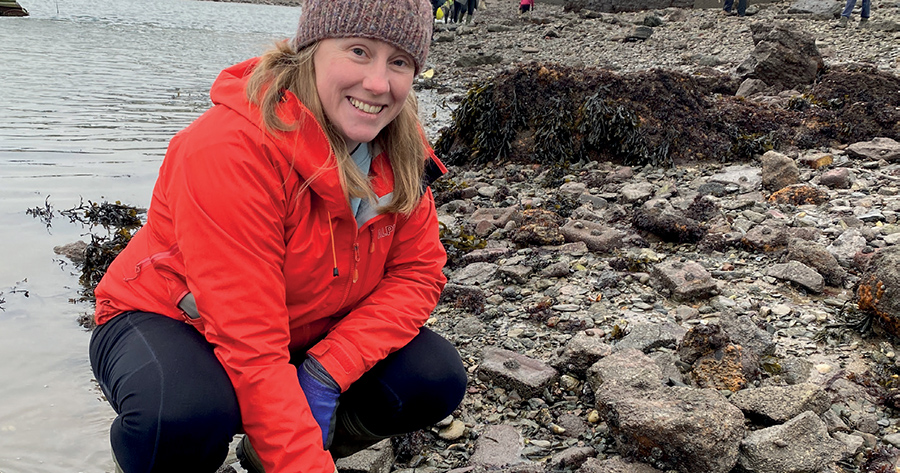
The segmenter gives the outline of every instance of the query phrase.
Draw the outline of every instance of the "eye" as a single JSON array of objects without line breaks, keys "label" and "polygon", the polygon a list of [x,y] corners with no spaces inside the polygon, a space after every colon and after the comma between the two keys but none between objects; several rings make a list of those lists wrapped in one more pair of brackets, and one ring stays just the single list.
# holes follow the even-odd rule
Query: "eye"
[{"label": "eye", "polygon": [[361,57],[365,55],[365,50],[359,47],[355,47],[351,49],[352,54],[356,55]]},{"label": "eye", "polygon": [[393,64],[397,67],[404,68],[410,65],[409,61],[408,61],[404,58],[398,58],[393,61]]}]

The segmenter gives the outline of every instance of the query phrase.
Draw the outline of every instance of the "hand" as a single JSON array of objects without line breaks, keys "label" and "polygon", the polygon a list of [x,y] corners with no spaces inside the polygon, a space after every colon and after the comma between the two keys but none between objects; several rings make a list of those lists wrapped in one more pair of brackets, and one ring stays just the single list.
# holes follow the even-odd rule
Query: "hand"
[{"label": "hand", "polygon": [[323,442],[323,448],[327,450],[330,446],[333,436],[336,419],[335,413],[338,405],[338,399],[340,395],[340,387],[320,363],[313,358],[307,357],[298,369],[298,379],[306,397],[311,411],[322,432]]}]

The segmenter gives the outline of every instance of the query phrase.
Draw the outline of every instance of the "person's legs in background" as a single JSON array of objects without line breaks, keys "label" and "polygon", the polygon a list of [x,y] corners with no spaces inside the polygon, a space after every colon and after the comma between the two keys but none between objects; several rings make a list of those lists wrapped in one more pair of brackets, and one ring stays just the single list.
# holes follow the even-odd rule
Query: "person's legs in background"
[{"label": "person's legs in background", "polygon": [[125,473],[167,472],[178,471],[215,472],[225,460],[231,440],[240,428],[240,413],[232,385],[210,346],[199,332],[188,324],[157,314],[133,312],[120,315],[95,329],[90,344],[90,356],[93,372],[103,392],[118,415],[111,426],[110,435],[114,458]]},{"label": "person's legs in background", "polygon": [[856,1],[857,0],[847,0],[845,7],[842,12],[841,15],[843,17],[848,18],[851,16],[853,8],[855,7]]},{"label": "person's legs in background", "polygon": [[867,24],[871,11],[871,0],[862,0],[861,11],[861,17],[859,25],[860,28],[864,28]]},{"label": "person's legs in background", "polygon": [[730,15],[732,13],[732,9],[734,2],[734,0],[725,0],[724,3],[723,8],[723,12]]},{"label": "person's legs in background", "polygon": [[749,0],[738,0],[737,12],[738,16],[742,16],[741,17],[745,16],[746,11],[748,6]]}]

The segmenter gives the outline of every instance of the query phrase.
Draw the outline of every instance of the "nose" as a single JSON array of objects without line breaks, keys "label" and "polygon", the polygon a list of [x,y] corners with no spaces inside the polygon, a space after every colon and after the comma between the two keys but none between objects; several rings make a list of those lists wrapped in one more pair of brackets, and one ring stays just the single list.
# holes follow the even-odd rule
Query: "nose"
[{"label": "nose", "polygon": [[374,95],[380,95],[388,93],[390,90],[390,83],[388,73],[388,69],[386,64],[372,64],[368,69],[363,80],[363,87]]}]

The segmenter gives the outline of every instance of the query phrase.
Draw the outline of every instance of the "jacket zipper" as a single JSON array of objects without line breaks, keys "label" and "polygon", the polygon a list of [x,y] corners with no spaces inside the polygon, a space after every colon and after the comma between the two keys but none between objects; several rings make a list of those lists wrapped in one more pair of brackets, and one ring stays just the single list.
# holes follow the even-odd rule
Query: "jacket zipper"
[{"label": "jacket zipper", "polygon": [[180,253],[176,243],[174,244],[165,251],[148,256],[136,263],[134,270],[135,273],[133,277],[128,277],[124,278],[124,281],[131,281],[137,279],[142,271],[142,267],[149,263],[150,265],[155,264],[158,260],[174,256]]},{"label": "jacket zipper", "polygon": [[357,240],[354,244],[354,263],[353,272],[352,283],[356,283],[358,280],[359,274],[358,270],[360,258],[359,251],[359,245]]}]

